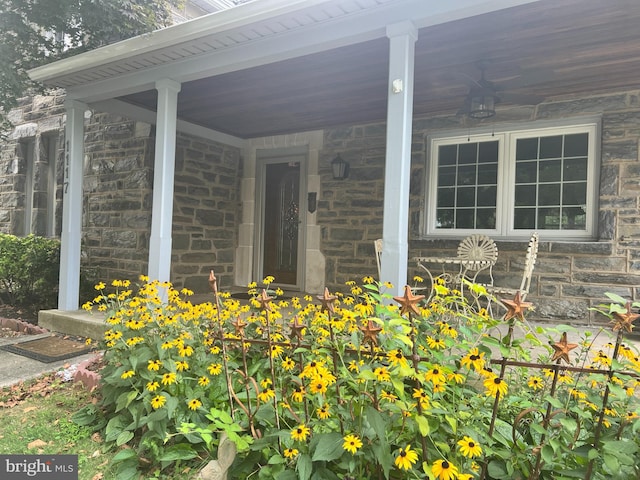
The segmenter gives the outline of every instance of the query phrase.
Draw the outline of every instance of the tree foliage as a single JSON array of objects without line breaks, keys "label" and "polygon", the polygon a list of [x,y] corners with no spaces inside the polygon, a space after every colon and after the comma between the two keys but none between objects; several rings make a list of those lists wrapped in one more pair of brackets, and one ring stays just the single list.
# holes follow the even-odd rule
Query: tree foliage
[{"label": "tree foliage", "polygon": [[8,128],[7,113],[17,105],[17,99],[39,88],[30,81],[26,72],[30,69],[61,58],[73,55],[166,26],[171,23],[171,8],[182,4],[184,0],[0,0],[0,126]]}]

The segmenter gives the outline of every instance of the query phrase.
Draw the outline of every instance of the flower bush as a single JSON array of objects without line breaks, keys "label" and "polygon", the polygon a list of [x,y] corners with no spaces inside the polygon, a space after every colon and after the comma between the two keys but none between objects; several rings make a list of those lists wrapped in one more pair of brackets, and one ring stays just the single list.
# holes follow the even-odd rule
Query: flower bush
[{"label": "flower bush", "polygon": [[[146,280],[135,295],[128,282],[114,282],[115,291],[108,293],[105,284],[96,285],[100,295],[84,307],[107,311],[109,328],[104,339],[106,365],[102,371],[102,406],[82,411],[76,418],[103,428],[106,440],[116,446],[131,446],[118,452],[119,478],[135,478],[139,471],[185,472],[206,462],[215,450],[220,433],[224,432],[237,444],[238,454],[228,478],[293,479],[502,479],[637,478],[640,472],[635,460],[639,451],[638,352],[623,344],[621,331],[631,324],[631,305],[602,311],[613,319],[616,336],[604,350],[592,351],[593,334],[568,343],[575,330],[568,326],[531,330],[521,312],[531,306],[518,298],[506,302],[507,314],[498,321],[484,310],[471,307],[457,292],[438,284],[436,296],[428,303],[407,288],[403,297],[388,295],[389,285],[379,285],[366,276],[362,284],[348,283],[346,294],[284,299],[280,290],[270,288],[274,278],[264,278],[265,290],[249,285],[251,300],[244,304],[218,291],[212,274],[212,302],[194,305],[188,299],[189,292]],[[487,294],[480,286],[470,286],[479,300]]]}]

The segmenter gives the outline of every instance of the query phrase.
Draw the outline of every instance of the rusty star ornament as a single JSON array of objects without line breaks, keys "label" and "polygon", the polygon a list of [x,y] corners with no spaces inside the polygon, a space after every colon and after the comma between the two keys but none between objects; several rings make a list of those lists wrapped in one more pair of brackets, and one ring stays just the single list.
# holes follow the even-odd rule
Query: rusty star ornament
[{"label": "rusty star ornament", "polygon": [[306,326],[304,323],[300,323],[298,316],[295,316],[293,320],[289,325],[290,331],[290,339],[296,338],[300,343],[303,339],[302,330],[306,328]]},{"label": "rusty star ornament", "polygon": [[262,289],[262,290],[261,294],[257,297],[257,301],[261,304],[260,305],[261,310],[271,311],[271,303],[274,297],[270,297],[267,293],[265,289]]},{"label": "rusty star ornament", "polygon": [[424,300],[425,296],[423,295],[414,295],[412,291],[410,286],[406,285],[404,288],[404,295],[401,297],[393,297],[394,300],[400,304],[400,312],[402,316],[406,313],[412,313],[415,315],[419,316],[420,312],[417,305],[420,301]]},{"label": "rusty star ornament", "polygon": [[373,346],[377,346],[378,342],[377,341],[377,337],[378,333],[383,329],[378,326],[373,320],[369,319],[366,326],[360,328],[364,335],[363,343],[369,343]]},{"label": "rusty star ornament", "polygon": [[565,332],[561,335],[561,340],[551,345],[554,350],[554,353],[552,357],[552,361],[557,361],[560,363],[564,361],[568,364],[570,364],[569,356],[569,352],[574,349],[578,347],[578,344],[572,344],[567,342],[567,333]]},{"label": "rusty star ornament", "polygon": [[238,335],[242,337],[244,337],[244,330],[248,325],[248,323],[244,322],[239,316],[235,319],[236,320],[231,322],[232,326],[234,327],[236,335]]},{"label": "rusty star ornament", "polygon": [[631,333],[633,329],[633,322],[639,318],[640,318],[640,314],[633,313],[631,310],[631,303],[629,300],[626,304],[626,312],[622,313],[618,312],[613,312],[614,319],[612,320],[613,326],[613,331],[617,331],[619,330]]},{"label": "rusty star ornament", "polygon": [[217,283],[217,279],[214,273],[214,270],[210,270],[209,278],[208,280],[210,287],[214,294],[218,294]]},{"label": "rusty star ornament", "polygon": [[516,318],[522,321],[525,321],[524,312],[533,307],[532,303],[523,301],[521,297],[521,293],[519,290],[515,295],[513,300],[503,299],[499,299],[507,309],[507,311],[504,316],[504,321],[507,321],[513,318]]},{"label": "rusty star ornament", "polygon": [[322,310],[327,311],[332,314],[335,312],[334,304],[337,299],[337,297],[329,293],[329,290],[326,286],[323,295],[315,297],[322,303]]}]

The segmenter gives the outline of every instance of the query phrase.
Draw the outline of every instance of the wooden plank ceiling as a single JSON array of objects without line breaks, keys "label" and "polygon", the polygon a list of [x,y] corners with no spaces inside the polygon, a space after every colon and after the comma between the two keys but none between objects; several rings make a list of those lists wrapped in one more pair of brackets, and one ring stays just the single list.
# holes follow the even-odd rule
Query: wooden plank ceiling
[{"label": "wooden plank ceiling", "polygon": [[[486,66],[486,77],[509,94],[536,94],[550,100],[573,95],[580,96],[639,87],[640,72],[640,0],[542,0],[535,3],[431,27],[420,30],[416,48],[414,113],[418,115],[454,114],[460,109],[473,79],[479,78],[478,62]],[[179,96],[179,117],[197,124],[243,138],[248,138],[326,128],[332,126],[376,122],[386,120],[388,39],[383,38],[365,43],[185,83]],[[124,97],[125,101],[155,110],[156,96],[154,90]]]}]

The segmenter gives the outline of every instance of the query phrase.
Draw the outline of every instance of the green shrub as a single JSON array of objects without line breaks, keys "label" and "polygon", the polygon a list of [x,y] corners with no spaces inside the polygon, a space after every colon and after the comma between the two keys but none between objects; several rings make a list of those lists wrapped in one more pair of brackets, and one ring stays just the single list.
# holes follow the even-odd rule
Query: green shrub
[{"label": "green shrub", "polygon": [[16,306],[27,306],[37,308],[53,308],[56,303],[58,292],[60,245],[59,240],[30,235],[23,237],[7,234],[0,234],[0,293],[6,303]]}]

